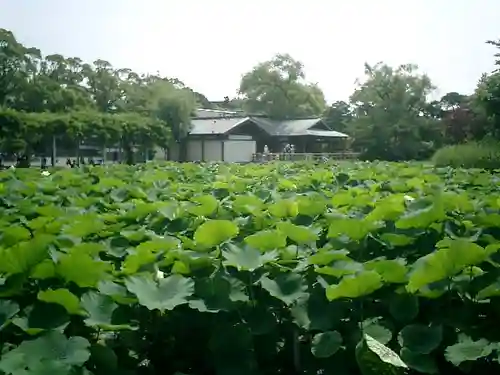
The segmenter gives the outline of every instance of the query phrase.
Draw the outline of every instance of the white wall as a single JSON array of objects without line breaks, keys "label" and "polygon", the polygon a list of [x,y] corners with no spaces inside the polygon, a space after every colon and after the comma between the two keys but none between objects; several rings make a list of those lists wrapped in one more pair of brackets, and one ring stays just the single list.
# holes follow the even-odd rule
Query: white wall
[{"label": "white wall", "polygon": [[229,162],[250,162],[254,153],[256,153],[256,142],[252,140],[225,140],[224,143],[224,161]]},{"label": "white wall", "polygon": [[179,160],[180,148],[178,143],[174,142],[173,142],[169,145],[168,154],[169,160],[177,161]]},{"label": "white wall", "polygon": [[207,161],[221,161],[222,159],[222,141],[220,140],[205,140],[204,147],[204,160]]},{"label": "white wall", "polygon": [[187,145],[187,160],[190,161],[201,161],[202,159],[202,149],[201,140],[188,140]]},{"label": "white wall", "polygon": [[[227,140],[215,140],[213,139],[204,141],[204,159],[202,153],[202,142],[198,139],[192,139],[187,141],[187,161],[222,161],[222,147],[224,147],[224,161],[229,162],[250,162],[254,153],[256,153],[256,143],[251,136],[241,135],[233,135]],[[178,144],[172,144],[170,148],[170,160],[179,160],[179,149]]]}]

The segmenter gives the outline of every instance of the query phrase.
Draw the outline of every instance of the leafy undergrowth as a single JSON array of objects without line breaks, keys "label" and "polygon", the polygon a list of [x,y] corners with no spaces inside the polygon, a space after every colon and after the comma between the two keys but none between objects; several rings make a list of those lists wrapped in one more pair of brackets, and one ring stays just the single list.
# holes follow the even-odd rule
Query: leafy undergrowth
[{"label": "leafy undergrowth", "polygon": [[500,168],[500,145],[498,142],[487,140],[488,141],[476,142],[471,142],[464,144],[446,146],[436,151],[432,158],[432,162],[439,167],[447,166],[469,168],[482,168],[491,170]]},{"label": "leafy undergrowth", "polygon": [[500,192],[498,176],[479,170],[434,169],[415,164],[361,163],[343,166],[280,164],[240,166],[177,164],[99,167],[83,170],[59,170],[47,177],[34,170],[11,170],[0,173],[0,373],[17,375],[118,374],[185,374],[190,375],[301,374],[375,375],[384,374],[492,374],[500,372],[500,300]]}]

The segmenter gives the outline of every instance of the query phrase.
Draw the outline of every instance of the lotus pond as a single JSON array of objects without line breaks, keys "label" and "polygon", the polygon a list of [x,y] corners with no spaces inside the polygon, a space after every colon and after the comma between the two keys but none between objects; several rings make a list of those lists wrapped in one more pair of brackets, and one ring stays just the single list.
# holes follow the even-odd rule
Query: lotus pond
[{"label": "lotus pond", "polygon": [[343,164],[275,163],[262,165],[184,164],[171,163],[55,170],[43,174],[38,170],[17,169],[0,172],[0,374],[26,375],[55,374],[179,374],[191,375],[300,374],[492,374],[500,372],[500,199],[500,175],[480,170],[439,169],[412,163],[358,163]]}]

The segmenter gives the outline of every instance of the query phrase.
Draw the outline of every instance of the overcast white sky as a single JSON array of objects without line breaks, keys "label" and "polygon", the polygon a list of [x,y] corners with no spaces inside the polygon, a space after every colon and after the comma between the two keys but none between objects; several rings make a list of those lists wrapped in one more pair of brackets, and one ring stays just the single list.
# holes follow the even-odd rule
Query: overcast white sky
[{"label": "overcast white sky", "polygon": [[494,48],[485,44],[485,40],[500,38],[500,0],[344,0],[79,0],[0,0],[0,27],[12,30],[21,42],[41,49],[45,54],[58,53],[68,56],[77,56],[89,62],[99,58],[109,61],[116,67],[129,68],[141,73],[157,72],[170,77],[177,77],[212,100],[221,100],[225,95],[234,96],[238,88],[240,77],[257,63],[268,59],[277,53],[288,53],[305,64],[306,79],[319,83],[329,101],[344,100],[353,92],[355,79],[362,75],[364,62],[374,63],[381,60],[390,64],[415,63],[434,80],[441,94],[451,91],[466,93],[472,92],[482,72],[492,71]]}]

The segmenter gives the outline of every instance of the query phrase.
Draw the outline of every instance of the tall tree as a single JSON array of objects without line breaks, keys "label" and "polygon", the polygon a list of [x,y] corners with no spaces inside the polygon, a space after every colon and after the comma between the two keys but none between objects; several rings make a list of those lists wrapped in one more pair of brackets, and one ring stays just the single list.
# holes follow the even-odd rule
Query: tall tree
[{"label": "tall tree", "polygon": [[380,63],[373,66],[365,64],[365,80],[358,82],[357,88],[350,99],[356,115],[351,132],[355,139],[355,145],[363,151],[364,157],[373,159],[402,160],[425,157],[431,152],[435,142],[439,137],[439,130],[437,122],[426,112],[428,105],[426,97],[434,88],[430,80],[426,75],[418,74],[417,66],[408,64],[393,68],[387,65]]},{"label": "tall tree", "polygon": [[[489,129],[489,134],[496,138],[500,138],[500,68],[499,68],[488,74],[486,72],[481,78],[475,92],[475,103],[480,111],[482,111],[488,119]],[[493,45],[499,50],[500,50],[500,40],[498,41],[489,41],[486,43]],[[500,51],[493,56],[496,58],[495,65],[500,67]]]},{"label": "tall tree", "polygon": [[159,145],[165,148],[172,133],[179,142],[185,137],[189,129],[190,116],[198,104],[206,106],[210,103],[203,95],[194,91],[176,78],[164,78],[157,75],[140,75],[129,69],[117,69],[108,62],[100,59],[89,65],[77,57],[67,58],[58,54],[43,56],[40,50],[23,46],[9,30],[0,29],[0,146],[4,151],[29,152],[34,149],[41,150],[50,145],[55,135],[59,143],[73,148],[84,140],[103,147],[121,143],[130,161],[133,149]]},{"label": "tall tree", "polygon": [[150,85],[149,90],[150,95],[149,97],[150,107],[156,117],[169,125],[173,138],[180,145],[180,159],[185,160],[187,150],[186,145],[186,138],[190,130],[191,118],[196,107],[196,98],[192,90],[184,88],[180,88],[167,79],[156,81]]},{"label": "tall tree", "polygon": [[327,108],[323,115],[324,121],[331,129],[342,132],[346,131],[350,125],[353,119],[353,112],[351,106],[347,103],[343,101],[336,101]]},{"label": "tall tree", "polygon": [[483,138],[488,132],[488,121],[486,117],[476,106],[476,99],[474,95],[470,96],[465,95],[455,92],[451,92],[444,95],[436,104],[440,110],[440,117],[443,130],[444,142],[450,144],[462,143],[471,140],[477,140]]},{"label": "tall tree", "polygon": [[117,72],[110,63],[104,60],[96,60],[92,65],[88,64],[84,64],[83,71],[86,79],[93,99],[98,110],[103,113],[113,113],[116,109],[116,102],[120,99],[119,80],[119,76]]},{"label": "tall tree", "polygon": [[254,69],[243,76],[240,85],[239,92],[244,100],[244,108],[251,113],[263,113],[273,118],[282,119],[312,116],[320,116],[324,111],[326,106],[323,92],[317,85],[305,82],[305,75],[302,64],[287,54],[278,54],[271,60],[258,64]]},{"label": "tall tree", "polygon": [[[500,49],[500,39],[495,41],[493,40],[486,41],[488,42],[486,43],[494,46],[499,49]],[[494,56],[496,60],[495,61],[495,65],[500,66],[500,52],[497,52]]]},{"label": "tall tree", "polygon": [[22,43],[18,42],[13,33],[4,29],[0,29],[0,106],[10,105],[14,99],[15,92],[27,77],[28,56],[31,50],[23,45]]},{"label": "tall tree", "polygon": [[491,135],[497,138],[500,138],[500,72],[495,72],[488,75],[484,75],[481,79],[476,89],[475,95],[477,104],[484,112],[487,117],[490,121],[491,127],[490,131]]}]

